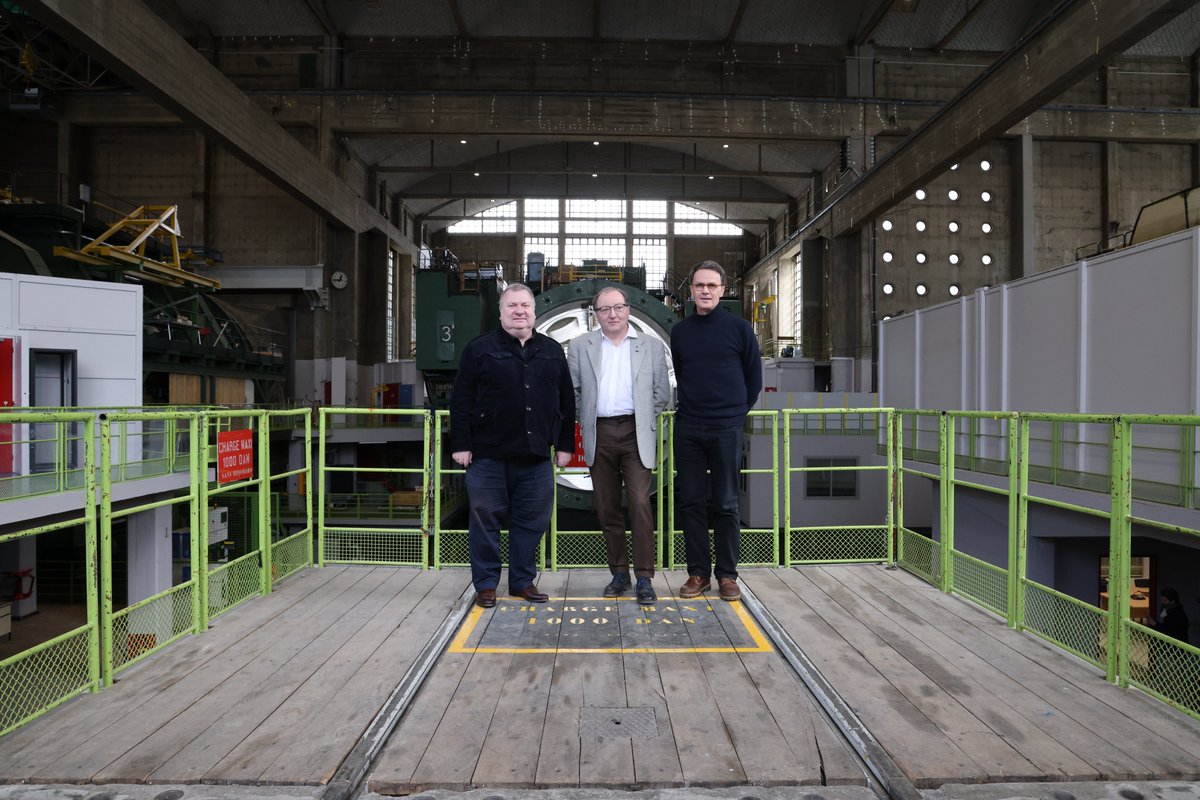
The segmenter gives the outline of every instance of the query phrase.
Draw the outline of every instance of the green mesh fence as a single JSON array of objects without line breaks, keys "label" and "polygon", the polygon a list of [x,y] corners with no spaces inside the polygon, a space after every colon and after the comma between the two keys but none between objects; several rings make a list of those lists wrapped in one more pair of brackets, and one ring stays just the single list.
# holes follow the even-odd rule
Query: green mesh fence
[{"label": "green mesh fence", "polygon": [[[450,566],[454,567],[469,566],[470,562],[469,554],[468,531],[459,529],[439,529],[435,535],[435,562],[437,566]],[[503,561],[507,561],[508,549],[508,539],[506,531],[501,531],[501,557]]]},{"label": "green mesh fence", "polygon": [[952,591],[966,597],[996,613],[1005,616],[1008,612],[1008,570],[997,567],[958,551],[952,551],[953,565],[953,582]]},{"label": "green mesh fence", "polygon": [[247,599],[259,594],[261,586],[260,581],[262,566],[260,554],[255,551],[209,571],[208,576],[208,607],[210,617],[216,617]]},{"label": "green mesh fence", "polygon": [[940,548],[935,541],[921,534],[906,528],[900,528],[901,547],[898,562],[899,566],[935,585],[939,585],[941,580]]},{"label": "green mesh fence", "polygon": [[[740,536],[738,565],[743,566],[779,566],[779,552],[776,531],[756,529],[742,529]],[[680,531],[674,531],[670,537],[670,545],[667,555],[669,569],[687,569],[687,564],[684,534]],[[710,552],[713,547],[713,536],[710,530],[709,535]]]},{"label": "green mesh fence", "polygon": [[[607,568],[608,560],[603,534],[598,531],[558,531],[554,533],[553,569],[564,568],[599,567]],[[629,541],[627,537],[627,551]]]},{"label": "green mesh fence", "polygon": [[112,653],[112,669],[116,671],[130,665],[181,637],[195,631],[195,623],[193,609],[194,581],[189,581],[113,614]]},{"label": "green mesh fence", "polygon": [[328,563],[345,563],[402,565],[425,567],[427,559],[425,545],[426,538],[421,532],[407,529],[361,528],[326,527],[324,538],[324,561]]},{"label": "green mesh fence", "polygon": [[1200,716],[1200,649],[1158,633],[1135,623],[1125,621],[1129,642],[1129,680],[1131,684],[1194,716]]},{"label": "green mesh fence", "polygon": [[311,529],[306,529],[302,531],[280,540],[272,544],[272,583],[276,583],[291,574],[312,564],[312,542]]},{"label": "green mesh fence", "polygon": [[888,529],[884,526],[869,526],[851,527],[806,528],[792,529],[787,534],[788,564],[796,564],[834,562],[873,562],[886,561],[888,557]]},{"label": "green mesh fence", "polygon": [[89,636],[92,626],[84,626],[47,642],[43,645],[0,661],[0,735],[10,731],[79,693],[96,685],[89,679]]},{"label": "green mesh fence", "polygon": [[1023,580],[1025,611],[1023,623],[1024,628],[1098,666],[1103,666],[1105,660],[1107,631],[1106,626],[1106,613],[1095,607],[1027,580]]}]

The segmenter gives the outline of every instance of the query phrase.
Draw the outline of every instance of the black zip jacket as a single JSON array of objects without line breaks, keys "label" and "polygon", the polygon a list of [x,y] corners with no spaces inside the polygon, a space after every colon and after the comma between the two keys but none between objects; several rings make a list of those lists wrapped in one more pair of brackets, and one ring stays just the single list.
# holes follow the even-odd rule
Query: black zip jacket
[{"label": "black zip jacket", "polygon": [[451,396],[451,422],[450,439],[452,452],[471,451],[473,458],[491,458],[548,457],[552,446],[560,452],[573,452],[575,448],[575,399],[566,358],[561,346],[551,338],[536,332],[523,348],[516,338],[500,329],[475,337],[464,349]]}]

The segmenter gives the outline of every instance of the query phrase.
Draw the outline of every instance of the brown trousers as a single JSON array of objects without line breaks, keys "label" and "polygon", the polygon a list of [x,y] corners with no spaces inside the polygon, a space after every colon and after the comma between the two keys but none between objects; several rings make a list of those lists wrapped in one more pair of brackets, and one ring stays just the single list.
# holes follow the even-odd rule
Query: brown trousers
[{"label": "brown trousers", "polygon": [[624,512],[622,505],[622,479],[627,491],[630,517],[634,572],[637,577],[653,578],[655,570],[655,524],[650,498],[651,470],[644,468],[639,456],[634,418],[630,416],[619,418],[598,418],[595,457],[591,469],[594,506],[605,541],[610,570],[614,573],[630,570]]}]

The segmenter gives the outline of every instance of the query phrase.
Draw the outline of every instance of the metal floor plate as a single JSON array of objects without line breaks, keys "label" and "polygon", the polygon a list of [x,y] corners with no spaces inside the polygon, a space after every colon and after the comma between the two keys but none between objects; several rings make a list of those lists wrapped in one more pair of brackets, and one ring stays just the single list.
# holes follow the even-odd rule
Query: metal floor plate
[{"label": "metal floor plate", "polygon": [[646,738],[658,736],[658,727],[654,707],[611,708],[597,707],[585,707],[580,710],[580,729],[580,739],[620,738]]}]

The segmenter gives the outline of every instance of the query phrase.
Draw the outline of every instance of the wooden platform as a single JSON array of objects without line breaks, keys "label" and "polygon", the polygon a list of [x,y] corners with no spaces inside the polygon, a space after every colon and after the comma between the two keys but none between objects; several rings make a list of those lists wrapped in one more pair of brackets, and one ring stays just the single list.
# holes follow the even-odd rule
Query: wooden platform
[{"label": "wooden platform", "polygon": [[[468,636],[458,637],[389,743],[369,782],[371,792],[405,794],[436,788],[460,790],[479,785],[515,788],[586,787],[634,788],[692,786],[864,784],[864,776],[837,734],[816,711],[788,663],[745,622],[741,605],[706,600],[678,601],[669,596],[687,577],[674,572],[655,578],[661,602],[645,611],[632,600],[606,601],[599,594],[609,574],[591,569],[544,575],[539,586],[552,597],[548,606],[532,606],[510,598],[479,615]],[[640,726],[627,719],[631,710],[650,722]]]},{"label": "wooden platform", "polygon": [[945,782],[966,783],[1034,781],[1200,780],[1200,723],[1141,693],[1106,683],[1100,671],[1032,637],[1008,629],[1002,621],[969,603],[945,594],[907,573],[878,566],[835,566],[755,571],[746,578],[760,601],[766,605],[917,787],[933,787]]},{"label": "wooden platform", "polygon": [[252,600],[218,618],[208,632],[182,640],[120,675],[117,685],[76,699],[0,739],[0,781],[61,783],[222,782],[314,784],[327,782],[470,581],[464,570],[435,572],[410,569],[335,566],[304,571],[282,582],[270,596]]},{"label": "wooden platform", "polygon": [[[472,614],[441,658],[385,749],[368,783],[374,792],[405,793],[433,787],[643,787],[863,783],[862,773],[779,653],[759,639],[733,603],[671,600],[684,575],[670,572],[655,579],[661,602],[650,613],[628,600],[605,603],[598,595],[608,576],[593,569],[544,574],[540,587],[563,601],[555,612],[505,599],[499,608]],[[470,582],[466,570],[425,571],[377,567],[331,567],[304,571],[284,581],[270,597],[255,599],[219,618],[211,631],[179,642],[121,675],[117,686],[80,697],[0,740],[0,782],[322,784],[333,774]],[[1200,724],[1137,692],[1106,684],[1099,672],[904,572],[871,565],[744,571],[742,578],[917,786],[978,782],[1200,779]]]}]

